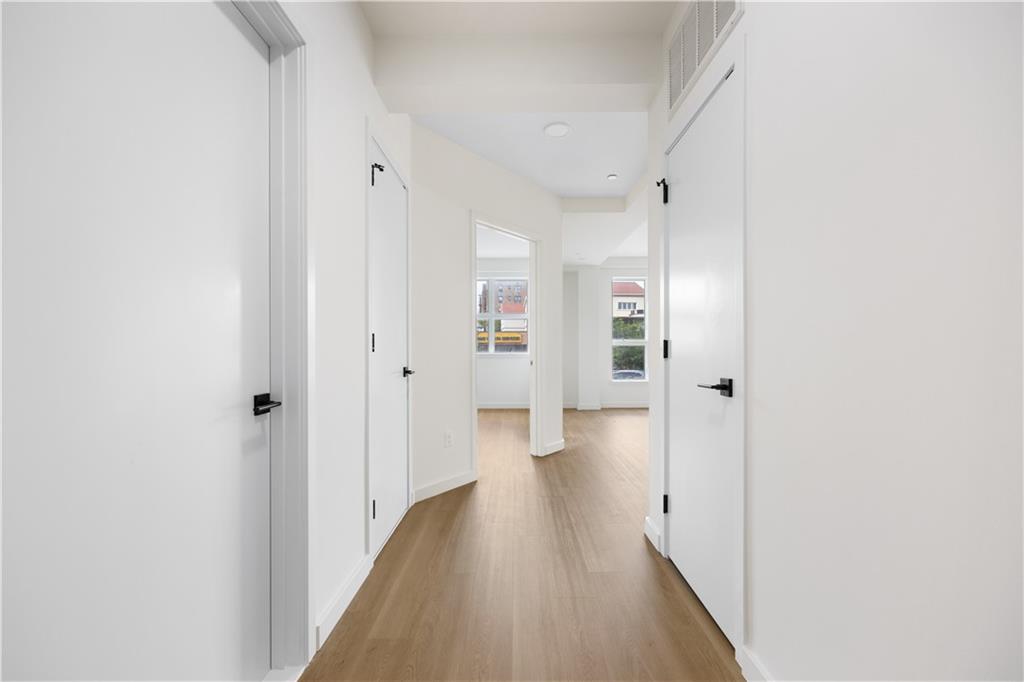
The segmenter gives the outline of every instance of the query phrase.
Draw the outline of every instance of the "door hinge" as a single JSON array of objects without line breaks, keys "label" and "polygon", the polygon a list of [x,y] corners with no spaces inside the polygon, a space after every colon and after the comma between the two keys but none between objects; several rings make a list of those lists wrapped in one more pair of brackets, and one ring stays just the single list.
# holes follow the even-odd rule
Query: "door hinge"
[{"label": "door hinge", "polygon": [[375,186],[375,172],[379,170],[383,172],[385,170],[384,166],[378,163],[373,163],[371,167],[371,186]]},{"label": "door hinge", "polygon": [[371,353],[375,352],[375,333],[371,333]]},{"label": "door hinge", "polygon": [[376,518],[376,499],[372,500],[372,519]]},{"label": "door hinge", "polygon": [[663,498],[663,513],[665,514],[669,513],[669,495],[664,493]]},{"label": "door hinge", "polygon": [[669,204],[669,189],[667,181],[664,177],[660,181],[656,182],[656,186],[662,187],[663,195],[663,204]]},{"label": "door hinge", "polygon": [[667,339],[663,339],[663,359],[670,359],[670,341]]}]

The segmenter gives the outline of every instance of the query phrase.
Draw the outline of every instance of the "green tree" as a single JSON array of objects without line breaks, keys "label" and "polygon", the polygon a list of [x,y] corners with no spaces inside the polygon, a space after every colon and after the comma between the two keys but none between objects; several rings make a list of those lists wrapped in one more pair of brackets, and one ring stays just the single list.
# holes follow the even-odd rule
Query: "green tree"
[{"label": "green tree", "polygon": [[613,339],[642,339],[645,337],[644,328],[644,317],[613,317]]},{"label": "green tree", "polygon": [[644,370],[644,356],[645,350],[643,346],[615,346],[613,349],[613,369],[618,370]]}]

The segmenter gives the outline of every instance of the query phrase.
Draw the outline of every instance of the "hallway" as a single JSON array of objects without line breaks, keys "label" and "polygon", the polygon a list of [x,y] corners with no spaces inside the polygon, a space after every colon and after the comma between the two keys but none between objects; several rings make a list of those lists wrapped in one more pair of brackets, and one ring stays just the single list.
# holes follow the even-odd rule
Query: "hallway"
[{"label": "hallway", "polygon": [[565,411],[566,451],[546,458],[528,456],[528,412],[521,410],[489,410],[480,412],[479,481],[414,505],[378,558],[372,572],[340,622],[307,669],[303,680],[466,679],[511,680],[741,679],[731,648],[672,566],[649,546],[642,532],[646,503],[648,411],[644,410]]}]

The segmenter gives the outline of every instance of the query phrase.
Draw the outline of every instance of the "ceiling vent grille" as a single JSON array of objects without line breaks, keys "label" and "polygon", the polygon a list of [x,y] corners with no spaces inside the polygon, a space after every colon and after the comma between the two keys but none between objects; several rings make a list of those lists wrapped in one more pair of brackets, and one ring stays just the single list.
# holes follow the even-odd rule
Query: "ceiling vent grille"
[{"label": "ceiling vent grille", "polygon": [[670,44],[668,53],[669,95],[669,99],[670,107],[678,98],[682,91],[681,60],[681,38],[682,26],[676,32]]},{"label": "ceiling vent grille", "polygon": [[668,49],[669,106],[670,110],[680,101],[700,72],[702,66],[709,62],[738,16],[736,0],[700,0],[691,4],[692,8],[686,15],[681,25],[674,35]]}]

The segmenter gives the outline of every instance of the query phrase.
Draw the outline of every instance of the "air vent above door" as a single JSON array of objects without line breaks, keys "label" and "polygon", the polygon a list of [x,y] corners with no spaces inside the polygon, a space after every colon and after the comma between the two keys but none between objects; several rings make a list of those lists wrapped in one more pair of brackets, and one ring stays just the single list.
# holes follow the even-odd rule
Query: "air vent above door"
[{"label": "air vent above door", "polygon": [[673,108],[682,99],[705,65],[709,62],[740,15],[737,0],[701,0],[693,3],[673,37],[668,49],[669,109]]}]

